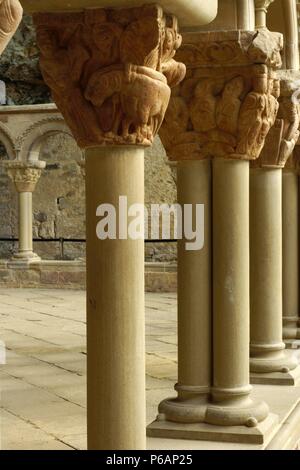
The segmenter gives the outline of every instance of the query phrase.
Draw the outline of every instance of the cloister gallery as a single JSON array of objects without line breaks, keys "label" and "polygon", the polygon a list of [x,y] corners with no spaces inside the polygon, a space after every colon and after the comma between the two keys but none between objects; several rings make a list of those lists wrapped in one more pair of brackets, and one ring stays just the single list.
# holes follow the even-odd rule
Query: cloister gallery
[{"label": "cloister gallery", "polygon": [[[50,449],[131,450],[156,449],[297,450],[300,445],[299,175],[300,163],[300,88],[299,47],[300,3],[291,0],[116,0],[0,0],[0,160],[0,197],[1,444],[3,449]],[[154,223],[151,207],[155,203],[159,216]],[[35,70],[29,86],[26,76],[30,67]],[[22,64],[17,64],[22,50]]]}]

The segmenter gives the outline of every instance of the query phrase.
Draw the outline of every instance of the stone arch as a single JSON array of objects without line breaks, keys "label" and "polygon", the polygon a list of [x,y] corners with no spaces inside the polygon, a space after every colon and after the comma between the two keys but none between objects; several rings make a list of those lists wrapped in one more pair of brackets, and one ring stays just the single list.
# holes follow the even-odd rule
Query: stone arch
[{"label": "stone arch", "polygon": [[283,67],[284,69],[299,70],[299,43],[297,8],[296,0],[275,0],[270,6],[268,10],[267,21],[268,30],[281,32],[284,36],[284,62]]},{"label": "stone arch", "polygon": [[66,134],[74,138],[70,130],[62,117],[49,117],[32,124],[18,139],[18,145],[20,149],[20,154],[19,158],[23,161],[35,161],[39,160],[41,149],[44,142],[47,137],[61,133]]},{"label": "stone arch", "polygon": [[6,150],[9,160],[15,160],[17,157],[17,150],[16,145],[14,139],[9,130],[1,121],[0,123],[0,141],[4,146]]}]

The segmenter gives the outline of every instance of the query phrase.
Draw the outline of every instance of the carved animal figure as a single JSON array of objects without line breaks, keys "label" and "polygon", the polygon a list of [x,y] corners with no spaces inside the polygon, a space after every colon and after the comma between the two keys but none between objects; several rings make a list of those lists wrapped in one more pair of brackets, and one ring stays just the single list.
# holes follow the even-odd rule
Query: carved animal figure
[{"label": "carved animal figure", "polygon": [[171,93],[164,75],[147,67],[132,65],[131,64],[120,70],[98,71],[91,76],[85,91],[85,98],[98,108],[101,108],[108,99],[112,98],[116,93],[120,94],[121,113],[116,113],[114,125],[114,129],[118,129],[121,125],[121,136],[128,141],[141,143],[146,141],[151,142],[151,136],[156,134],[162,123],[170,98]]}]

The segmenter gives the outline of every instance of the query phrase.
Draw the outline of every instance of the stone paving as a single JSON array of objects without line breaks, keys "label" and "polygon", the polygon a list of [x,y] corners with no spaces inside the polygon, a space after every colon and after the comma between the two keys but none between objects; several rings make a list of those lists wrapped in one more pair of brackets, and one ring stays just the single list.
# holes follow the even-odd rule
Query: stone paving
[{"label": "stone paving", "polygon": [[[2,449],[33,449],[37,450],[86,449],[86,386],[85,382],[86,362],[85,327],[85,293],[81,291],[22,289],[0,289],[0,319],[1,323],[0,338],[6,345],[6,364],[0,366],[1,406],[1,439]],[[146,296],[146,323],[147,419],[149,423],[155,418],[159,401],[172,393],[173,386],[176,380],[176,358],[177,354],[176,321],[176,295],[171,293],[153,294],[149,292]]]}]

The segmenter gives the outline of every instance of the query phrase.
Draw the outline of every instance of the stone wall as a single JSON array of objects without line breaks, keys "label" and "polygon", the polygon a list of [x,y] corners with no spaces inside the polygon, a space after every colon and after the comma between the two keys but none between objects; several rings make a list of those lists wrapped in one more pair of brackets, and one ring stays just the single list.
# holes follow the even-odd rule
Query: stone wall
[{"label": "stone wall", "polygon": [[[84,182],[76,161],[80,160],[80,153],[73,139],[64,135],[59,135],[46,140],[42,152],[41,159],[46,161],[47,166],[33,195],[34,225],[34,238],[41,240],[33,245],[35,250],[43,259],[73,259],[84,256],[85,248],[85,242],[69,242],[49,241],[56,239],[68,239],[85,240],[85,197]],[[30,16],[25,16],[23,21],[17,33],[0,60],[0,79],[6,83],[8,105],[19,105],[45,103],[51,101],[50,93],[42,78],[38,64],[38,50],[36,46],[34,30]],[[146,185],[145,196],[146,204],[155,203],[173,203],[176,198],[176,188],[172,173],[167,163],[166,154],[158,137],[153,147],[146,151],[145,165]],[[17,238],[17,200],[16,193],[4,170],[0,168],[0,238]],[[176,243],[146,243],[146,261],[163,261],[168,262],[176,260]],[[8,259],[16,246],[15,242],[0,241],[0,257]],[[0,159],[7,158],[5,150],[0,147]]]}]

